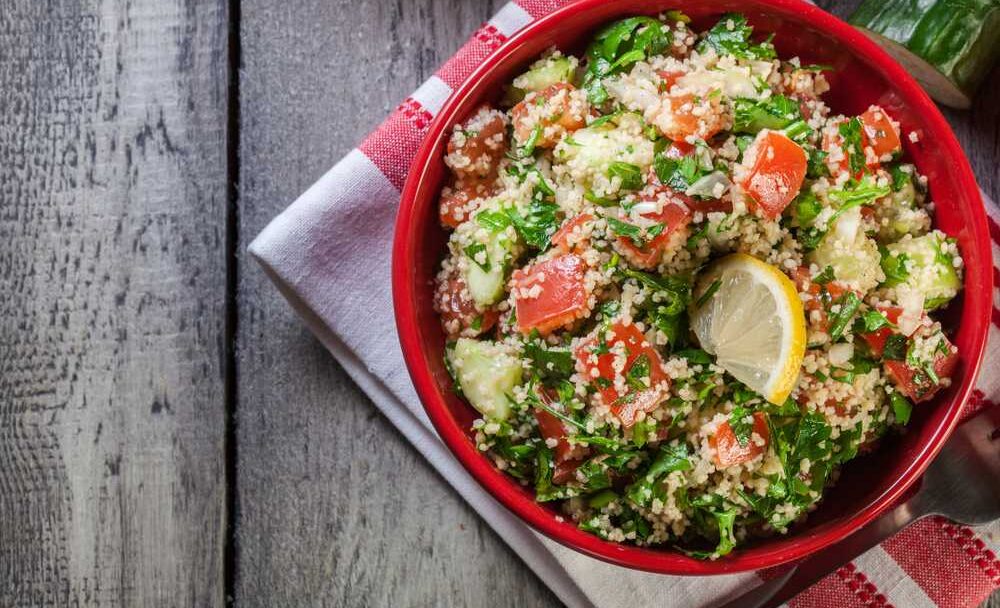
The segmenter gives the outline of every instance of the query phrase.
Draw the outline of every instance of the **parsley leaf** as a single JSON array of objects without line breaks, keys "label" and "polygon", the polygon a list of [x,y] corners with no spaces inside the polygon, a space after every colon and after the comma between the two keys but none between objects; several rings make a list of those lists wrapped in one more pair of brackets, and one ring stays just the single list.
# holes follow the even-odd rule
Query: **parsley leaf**
[{"label": "parsley leaf", "polygon": [[849,291],[838,299],[837,303],[840,307],[837,312],[830,315],[830,327],[829,332],[831,342],[836,342],[843,334],[852,318],[857,311],[861,304],[860,298],[853,292]]},{"label": "parsley leaf", "polygon": [[746,420],[751,417],[751,413],[745,407],[735,407],[730,414],[728,421],[729,425],[735,436],[740,446],[745,447],[750,440],[753,428],[753,423]]},{"label": "parsley leaf", "polygon": [[843,144],[844,152],[848,159],[850,171],[852,175],[857,175],[865,171],[866,165],[863,140],[863,126],[860,118],[854,117],[838,126],[838,131],[843,139]]},{"label": "parsley leaf", "polygon": [[619,177],[621,185],[620,188],[624,190],[637,190],[642,188],[643,184],[643,180],[640,167],[633,164],[617,161],[610,164],[607,173],[608,178]]},{"label": "parsley leaf", "polygon": [[873,309],[864,312],[857,318],[854,324],[854,331],[857,333],[869,333],[877,331],[884,327],[895,327],[882,312]]},{"label": "parsley leaf", "polygon": [[556,232],[560,223],[557,214],[560,208],[557,204],[545,201],[536,196],[531,202],[523,215],[515,208],[507,209],[507,215],[510,222],[515,228],[522,240],[528,245],[543,251],[548,248],[551,236]]},{"label": "parsley leaf", "polygon": [[719,22],[710,29],[697,47],[698,53],[704,53],[709,50],[714,50],[718,56],[730,54],[740,58],[772,59],[777,56],[773,46],[769,40],[753,46],[751,39],[753,28],[748,25],[745,16],[735,13],[729,13],[722,16]]},{"label": "parsley leaf", "polygon": [[733,131],[741,133],[756,133],[763,129],[780,130],[801,119],[801,112],[797,102],[782,95],[773,95],[767,99],[757,100],[746,98],[739,98],[734,101],[734,122]]},{"label": "parsley leaf", "polygon": [[587,51],[587,70],[583,79],[583,87],[586,91],[590,102],[598,105],[604,103],[608,98],[608,94],[601,82],[603,78],[625,71],[635,63],[662,52],[672,43],[672,32],[654,18],[641,16],[628,18],[612,23],[598,32]]},{"label": "parsley leaf", "polygon": [[905,335],[899,334],[891,334],[887,339],[883,348],[883,359],[890,360],[900,361],[905,359],[908,346],[908,341]]},{"label": "parsley leaf", "polygon": [[890,253],[883,249],[880,264],[886,278],[883,284],[888,287],[892,287],[906,282],[910,275],[907,265],[910,257],[905,253]]},{"label": "parsley leaf", "polygon": [[[486,253],[486,246],[481,243],[473,243],[464,248],[463,251],[465,255],[485,272],[489,272],[491,269],[491,264],[488,256]],[[480,253],[484,253],[483,258],[485,258],[485,262],[480,263],[476,256]]]},{"label": "parsley leaf", "polygon": [[905,425],[909,422],[912,412],[913,405],[908,399],[897,391],[892,391],[890,395],[890,403],[896,422],[900,424]]}]

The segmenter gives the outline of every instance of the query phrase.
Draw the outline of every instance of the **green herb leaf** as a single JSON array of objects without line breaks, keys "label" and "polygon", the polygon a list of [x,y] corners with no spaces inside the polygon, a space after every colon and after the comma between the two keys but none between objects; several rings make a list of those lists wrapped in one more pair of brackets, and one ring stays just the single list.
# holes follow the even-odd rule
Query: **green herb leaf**
[{"label": "green herb leaf", "polygon": [[657,482],[670,473],[676,471],[683,471],[690,470],[692,466],[688,458],[687,444],[682,443],[676,446],[666,445],[661,446],[656,456],[644,473],[640,474],[635,482],[626,488],[625,495],[632,504],[641,507],[648,507],[654,498],[663,498],[662,489],[657,488]]},{"label": "green herb leaf", "polygon": [[542,379],[554,382],[568,378],[575,372],[575,365],[572,353],[568,348],[549,347],[545,345],[542,340],[536,338],[525,342],[523,349],[524,356],[530,360],[533,368],[537,371]]},{"label": "green herb leaf", "polygon": [[715,279],[705,291],[698,299],[695,306],[700,307],[706,303],[717,292],[721,286],[721,279]]},{"label": "green herb leaf", "polygon": [[883,359],[890,360],[901,361],[905,359],[908,347],[908,341],[907,337],[901,334],[891,334],[887,339],[883,348]]},{"label": "green herb leaf", "polygon": [[739,406],[733,409],[729,417],[728,422],[740,446],[745,447],[748,443],[752,434],[753,426],[752,422],[748,422],[747,419],[752,417],[750,411],[743,407]]},{"label": "green herb leaf", "polygon": [[478,223],[485,228],[495,234],[500,232],[512,225],[510,218],[504,211],[482,211],[477,214],[475,218]]},{"label": "green herb leaf", "polygon": [[844,151],[848,158],[850,171],[852,175],[857,175],[865,171],[866,165],[863,140],[863,126],[860,118],[855,117],[837,126],[839,133],[843,139],[843,145]]},{"label": "green herb leaf", "polygon": [[587,92],[589,101],[597,106],[608,100],[608,94],[601,83],[602,79],[625,70],[635,63],[662,52],[672,43],[672,32],[655,19],[643,16],[629,18],[612,23],[598,32],[587,51],[587,69],[583,81],[583,87]]},{"label": "green herb leaf", "polygon": [[[485,272],[488,272],[492,269],[488,255],[485,255],[486,247],[483,243],[473,243],[473,244],[466,246],[463,250],[466,256],[477,265]],[[479,262],[476,256],[481,252],[484,253],[485,262]]]},{"label": "green herb leaf", "polygon": [[912,413],[913,405],[907,398],[897,391],[892,391],[890,395],[890,402],[896,422],[902,425],[906,425],[909,421]]},{"label": "green herb leaf", "polygon": [[835,273],[833,267],[828,265],[823,270],[820,274],[813,278],[811,281],[819,285],[825,285],[835,280]]},{"label": "green herb leaf", "polygon": [[[801,119],[801,114],[798,102],[782,95],[773,95],[765,99],[759,100],[744,98],[739,98],[734,101],[734,132],[756,133],[763,129],[780,130]],[[812,131],[806,124],[802,123],[807,131]]]},{"label": "green herb leaf", "polygon": [[812,225],[816,218],[822,210],[822,205],[810,189],[803,189],[801,193],[794,199],[793,204],[794,216],[799,226],[803,227],[807,227]]},{"label": "green herb leaf", "polygon": [[837,312],[830,315],[830,327],[829,332],[831,342],[835,342],[840,339],[848,325],[860,306],[861,302],[860,298],[853,292],[849,291],[838,299],[836,303],[841,306]]},{"label": "green herb leaf", "polygon": [[752,44],[751,37],[753,28],[748,25],[745,16],[735,13],[729,13],[722,16],[719,22],[708,31],[702,41],[698,44],[697,49],[701,54],[711,49],[721,56],[729,54],[742,58],[773,59],[776,55],[773,45],[768,40],[756,45]]},{"label": "green herb leaf", "polygon": [[870,309],[859,315],[854,324],[854,331],[857,333],[869,333],[877,331],[884,327],[895,327],[884,314],[879,311],[874,309]]},{"label": "green herb leaf", "polygon": [[522,214],[512,207],[506,211],[509,220],[525,243],[542,251],[546,250],[549,246],[551,237],[556,231],[560,223],[557,214],[561,208],[556,204],[536,198],[531,201],[526,212]]},{"label": "green herb leaf", "polygon": [[621,189],[626,190],[637,190],[643,188],[643,180],[640,167],[633,164],[618,161],[611,163],[607,171],[608,178],[619,177],[621,184]]},{"label": "green herb leaf", "polygon": [[910,273],[907,268],[907,264],[910,258],[906,253],[891,253],[883,249],[880,264],[886,278],[883,284],[888,287],[892,287],[904,283],[909,279]]}]

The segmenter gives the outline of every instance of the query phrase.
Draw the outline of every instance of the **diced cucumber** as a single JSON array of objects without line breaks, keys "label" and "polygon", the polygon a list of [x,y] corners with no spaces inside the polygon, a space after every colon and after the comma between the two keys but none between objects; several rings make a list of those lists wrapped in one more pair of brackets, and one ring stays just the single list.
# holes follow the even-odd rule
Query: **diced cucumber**
[{"label": "diced cucumber", "polygon": [[820,241],[815,250],[809,254],[809,261],[822,268],[832,267],[835,279],[849,284],[864,292],[869,291],[885,279],[880,263],[880,255],[877,243],[866,235],[860,228],[860,209],[856,207],[843,213]]},{"label": "diced cucumber", "polygon": [[461,338],[447,352],[448,361],[461,387],[463,393],[473,407],[486,417],[495,420],[506,420],[510,413],[510,402],[508,397],[516,386],[520,384],[522,377],[522,364],[519,358],[512,356],[492,342]]},{"label": "diced cucumber", "polygon": [[877,229],[877,240],[883,244],[896,241],[907,234],[918,236],[929,232],[931,224],[930,216],[922,206],[924,194],[914,181],[915,169],[912,165],[899,165],[891,167],[892,191],[890,195],[879,199],[873,207]]},{"label": "diced cucumber", "polygon": [[925,308],[930,310],[944,305],[956,295],[961,288],[961,277],[954,261],[958,256],[954,243],[939,231],[935,231],[919,237],[904,236],[900,241],[887,245],[888,265],[896,270],[884,285],[888,287],[895,287],[897,291],[914,290],[924,294]]},{"label": "diced cucumber", "polygon": [[612,120],[608,120],[596,125],[577,130],[558,144],[555,150],[555,162],[568,165],[574,173],[581,176],[585,186],[593,188],[596,194],[601,196],[608,192],[607,172],[612,163],[619,162],[634,165],[644,172],[652,163],[654,155],[654,144],[645,135],[641,118],[633,113],[625,113]]},{"label": "diced cucumber", "polygon": [[466,248],[465,253],[468,260],[465,271],[465,280],[471,296],[477,305],[484,307],[494,304],[503,297],[507,272],[514,244],[505,230],[497,233],[491,233],[484,243]]},{"label": "diced cucumber", "polygon": [[880,44],[917,78],[932,97],[946,105],[967,109],[976,90],[1000,55],[1000,4],[993,0],[866,0],[848,20]]},{"label": "diced cucumber", "polygon": [[519,92],[522,98],[526,93],[541,91],[554,84],[562,82],[572,82],[577,63],[569,57],[563,56],[549,56],[538,61],[526,72],[514,79],[512,84],[514,89]]}]

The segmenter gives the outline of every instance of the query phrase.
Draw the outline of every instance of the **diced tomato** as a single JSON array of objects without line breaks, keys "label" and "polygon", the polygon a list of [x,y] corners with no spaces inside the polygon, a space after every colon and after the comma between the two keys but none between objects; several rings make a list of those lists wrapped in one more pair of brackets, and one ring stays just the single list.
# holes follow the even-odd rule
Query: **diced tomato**
[{"label": "diced tomato", "polygon": [[886,112],[881,107],[873,105],[860,116],[863,125],[862,129],[866,145],[872,148],[877,158],[901,152],[902,148],[899,133]]},{"label": "diced tomato", "polygon": [[[479,311],[471,297],[460,273],[456,271],[445,281],[438,285],[435,296],[435,308],[440,314],[445,332],[452,337],[473,331],[477,335],[488,331],[498,322],[499,314],[496,310],[491,308],[484,311]],[[476,324],[478,318],[478,329],[472,330],[472,326]]]},{"label": "diced tomato", "polygon": [[[570,95],[576,88],[571,84],[560,82],[534,93],[530,93],[511,110],[511,118],[514,130],[515,139],[522,144],[526,143],[532,136],[533,131],[540,125],[542,133],[535,143],[535,147],[546,148],[554,146],[564,131],[571,132],[586,126],[586,117],[589,112],[588,108],[573,107]],[[548,127],[556,125],[562,128],[552,133],[546,133]]]},{"label": "diced tomato", "polygon": [[807,168],[807,158],[803,149],[788,137],[775,131],[769,131],[755,140],[749,152],[755,161],[741,184],[750,199],[751,210],[759,210],[760,214],[767,218],[772,219],[779,217],[784,209],[797,195],[804,180]]},{"label": "diced tomato", "polygon": [[671,244],[671,237],[674,233],[687,227],[693,215],[686,205],[676,200],[670,200],[663,205],[661,211],[642,214],[642,217],[664,226],[663,231],[640,247],[630,237],[618,237],[618,243],[629,261],[635,265],[648,270],[656,267]]},{"label": "diced tomato", "polygon": [[[883,363],[887,375],[894,384],[899,392],[913,401],[918,402],[926,401],[932,398],[942,387],[942,383],[934,383],[926,373],[910,366],[904,361],[890,360]],[[959,358],[949,342],[942,336],[949,346],[949,354],[936,353],[933,365],[934,371],[940,380],[951,377]]]},{"label": "diced tomato", "polygon": [[677,140],[671,142],[665,152],[665,156],[671,159],[678,160],[694,152],[696,146],[683,140]]},{"label": "diced tomato", "polygon": [[525,334],[535,330],[544,335],[583,316],[588,309],[588,295],[585,283],[586,264],[578,255],[569,253],[515,271],[511,279],[515,304],[518,331]]},{"label": "diced tomato", "polygon": [[483,106],[459,129],[451,137],[447,145],[446,163],[459,179],[471,180],[478,184],[484,181],[491,181],[496,178],[500,161],[507,150],[506,129],[502,114]]},{"label": "diced tomato", "polygon": [[828,319],[822,296],[825,289],[830,302],[836,301],[850,290],[838,281],[832,281],[822,286],[812,281],[812,276],[807,266],[799,266],[793,273],[793,279],[800,293],[806,293],[813,297],[803,301],[803,306],[807,312],[819,311],[821,317],[818,326],[825,331],[828,325]]},{"label": "diced tomato", "polygon": [[557,485],[562,485],[574,479],[576,471],[583,462],[582,460],[570,460],[556,463],[555,464],[551,482]]},{"label": "diced tomato", "polygon": [[[881,358],[886,341],[895,331],[890,327],[883,327],[873,332],[861,333],[859,335],[867,344],[870,350],[874,356]],[[886,317],[888,321],[894,325],[898,323],[898,320],[902,312],[902,308],[890,306],[888,307],[879,307],[880,312]]]},{"label": "diced tomato", "polygon": [[685,140],[689,137],[695,137],[706,140],[722,130],[725,125],[725,117],[723,109],[717,96],[697,99],[692,93],[666,96],[669,103],[669,108],[665,107],[659,117],[653,121],[665,136],[674,141]]},{"label": "diced tomato", "polygon": [[740,444],[728,421],[721,423],[714,435],[709,438],[709,445],[715,449],[715,461],[719,468],[725,468],[750,461],[765,452],[770,441],[769,429],[765,415],[760,412],[753,412],[753,418],[752,433],[760,436],[765,442],[763,446],[758,445],[753,439],[752,434],[745,446]]},{"label": "diced tomato", "polygon": [[672,70],[659,70],[655,73],[660,77],[661,81],[659,88],[660,92],[669,92],[669,91],[679,78],[686,73],[682,71]]},{"label": "diced tomato", "polygon": [[[665,373],[659,353],[645,338],[641,331],[633,324],[616,323],[610,328],[611,338],[606,334],[594,336],[579,346],[575,352],[578,370],[588,378],[614,414],[625,428],[629,428],[635,424],[640,412],[649,413],[657,407],[669,391],[669,378]],[[624,366],[620,373],[621,377],[627,378],[630,371],[641,357],[649,364],[648,388],[630,387],[627,393],[622,396],[615,387],[615,350],[619,344],[623,345],[625,356]]]},{"label": "diced tomato", "polygon": [[445,188],[439,202],[439,218],[442,225],[452,229],[456,228],[463,222],[469,219],[476,211],[477,205],[469,205],[470,201],[487,197],[494,193],[494,187],[480,183],[470,183],[470,180],[466,180],[461,184],[449,188]]},{"label": "diced tomato", "polygon": [[570,242],[570,238],[578,228],[583,226],[588,222],[594,219],[593,215],[587,213],[583,213],[575,216],[564,222],[560,228],[554,233],[550,239],[552,246],[565,253],[570,253],[587,247],[586,239],[581,239],[574,237],[573,242]]},{"label": "diced tomato", "polygon": [[580,459],[586,456],[588,452],[587,446],[580,444],[571,444],[567,439],[568,433],[564,423],[546,410],[536,409],[534,413],[542,438],[546,440],[552,439],[558,442],[554,450],[554,459],[557,464]]},{"label": "diced tomato", "polygon": [[827,127],[823,130],[823,134],[821,146],[823,151],[827,154],[825,161],[826,166],[832,175],[848,171],[849,165],[848,151],[844,146],[844,142],[843,138],[839,133],[839,126],[842,122]]}]

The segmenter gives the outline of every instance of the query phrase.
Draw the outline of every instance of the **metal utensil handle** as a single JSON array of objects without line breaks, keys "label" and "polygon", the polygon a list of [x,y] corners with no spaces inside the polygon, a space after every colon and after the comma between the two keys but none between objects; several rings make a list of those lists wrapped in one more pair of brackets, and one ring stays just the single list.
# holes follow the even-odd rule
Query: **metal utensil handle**
[{"label": "metal utensil handle", "polygon": [[932,513],[928,508],[927,501],[922,499],[923,493],[918,491],[905,502],[892,509],[847,538],[817,554],[798,563],[794,571],[774,594],[757,605],[761,608],[770,608],[779,606],[828,575],[917,520]]}]

